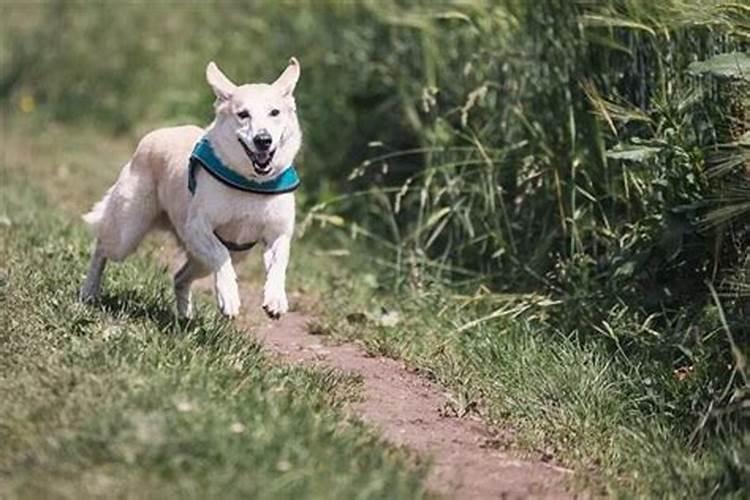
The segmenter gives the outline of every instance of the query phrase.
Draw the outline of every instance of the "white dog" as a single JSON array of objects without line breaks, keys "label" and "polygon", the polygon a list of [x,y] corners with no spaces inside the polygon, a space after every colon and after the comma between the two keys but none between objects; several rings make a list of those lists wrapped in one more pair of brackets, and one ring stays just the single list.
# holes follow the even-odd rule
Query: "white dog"
[{"label": "white dog", "polygon": [[297,118],[293,93],[300,74],[299,62],[293,58],[275,83],[234,85],[212,61],[206,68],[206,79],[216,95],[214,121],[207,129],[191,126],[159,129],[148,134],[141,140],[132,158],[123,168],[115,184],[83,219],[94,228],[96,244],[87,276],[80,292],[81,300],[90,301],[98,296],[102,276],[107,260],[121,261],[134,251],[145,235],[153,228],[164,228],[174,233],[187,252],[187,260],[173,278],[178,314],[182,317],[192,317],[191,284],[195,280],[213,273],[218,306],[224,315],[234,318],[239,312],[240,300],[233,263],[244,257],[255,243],[262,243],[266,277],[262,307],[270,317],[277,318],[288,310],[285,280],[295,216],[294,190],[300,182],[292,163],[300,147],[302,135]]}]

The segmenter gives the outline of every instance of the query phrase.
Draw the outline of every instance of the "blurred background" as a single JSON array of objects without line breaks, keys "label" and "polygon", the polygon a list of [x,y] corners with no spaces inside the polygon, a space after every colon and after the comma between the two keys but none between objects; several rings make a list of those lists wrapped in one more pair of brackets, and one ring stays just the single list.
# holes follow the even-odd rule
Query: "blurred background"
[{"label": "blurred background", "polygon": [[[363,241],[383,265],[381,281],[393,289],[421,290],[435,285],[457,290],[485,288],[523,302],[528,291],[550,295],[560,304],[543,312],[555,330],[607,341],[628,356],[667,370],[700,365],[689,389],[670,392],[670,407],[684,419],[684,431],[694,445],[707,435],[737,436],[750,419],[750,392],[745,361],[750,343],[747,298],[750,293],[750,183],[750,4],[744,0],[637,0],[275,1],[93,2],[53,1],[3,4],[0,37],[0,100],[6,125],[16,116],[33,116],[34,120],[92,127],[134,139],[152,127],[191,122],[207,124],[212,116],[212,96],[203,77],[207,61],[214,59],[235,82],[272,81],[293,55],[300,59],[303,73],[296,96],[306,140],[299,164],[303,177],[301,220],[305,228],[327,223]],[[734,462],[737,472],[747,468],[750,445],[745,438],[743,456]],[[707,408],[722,410],[704,419]]]}]

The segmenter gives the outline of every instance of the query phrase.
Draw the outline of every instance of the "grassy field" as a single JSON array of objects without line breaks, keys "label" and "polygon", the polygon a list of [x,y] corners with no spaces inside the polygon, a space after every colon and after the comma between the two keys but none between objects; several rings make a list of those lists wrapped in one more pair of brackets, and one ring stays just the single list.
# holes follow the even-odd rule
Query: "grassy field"
[{"label": "grassy field", "polygon": [[[750,4],[734,0],[626,0],[456,1],[384,0],[275,2],[262,0],[244,5],[221,1],[173,7],[173,2],[117,4],[103,2],[84,7],[75,1],[0,4],[0,88],[5,146],[4,204],[24,214],[36,209],[39,191],[53,202],[32,222],[65,240],[78,261],[68,264],[66,287],[73,291],[85,253],[77,223],[66,223],[100,195],[141,133],[153,126],[210,120],[212,95],[202,79],[206,62],[214,58],[236,81],[272,79],[291,54],[301,59],[302,72],[297,99],[306,140],[299,162],[303,176],[299,217],[305,236],[297,245],[289,277],[319,299],[317,330],[336,339],[354,339],[375,352],[401,358],[452,388],[456,415],[477,411],[487,420],[516,429],[515,444],[540,457],[573,467],[592,488],[625,496],[746,497],[750,486],[750,307],[750,232],[746,224],[750,203]],[[61,325],[84,313],[103,319],[129,305],[149,301],[166,282],[152,277],[150,292],[132,285],[126,265],[115,278],[109,312],[78,311],[66,293]],[[29,271],[41,254],[25,237],[10,214],[2,245]],[[319,394],[328,402],[350,392],[350,382],[340,381]],[[140,312],[164,322],[159,328],[173,328],[165,313]],[[33,280],[7,281],[5,286],[35,286]],[[58,270],[39,271],[46,280]],[[4,293],[5,301],[24,293]]]},{"label": "grassy field", "polygon": [[0,171],[0,398],[0,497],[5,498],[403,498],[423,497],[422,472],[405,453],[387,447],[373,432],[343,414],[342,403],[357,397],[357,381],[334,373],[278,365],[268,360],[250,338],[217,315],[212,303],[201,305],[200,319],[184,326],[174,320],[168,275],[157,264],[153,248],[147,248],[136,258],[111,270],[101,307],[85,307],[75,299],[90,248],[90,240],[77,214],[117,173],[116,161],[109,160],[131,145],[88,131],[57,129],[37,137],[28,133],[33,127],[12,125],[4,119],[4,155]]},{"label": "grassy field", "polygon": [[[387,448],[366,428],[341,418],[340,405],[357,394],[357,382],[335,374],[275,365],[264,358],[254,343],[216,315],[211,298],[201,297],[199,321],[186,326],[174,321],[167,273],[157,263],[154,245],[147,246],[136,259],[112,270],[101,310],[83,306],[74,299],[88,258],[89,238],[76,217],[114,177],[133,140],[115,138],[90,129],[54,125],[35,137],[36,119],[16,116],[4,119],[6,140],[2,194],[2,377],[2,494],[11,497],[64,497],[121,495],[159,497],[165,494],[187,496],[328,497],[330,491],[357,498],[415,498],[422,494],[419,469],[414,469],[405,454]],[[743,457],[732,453],[730,443],[715,441],[697,453],[675,422],[680,397],[691,396],[691,376],[681,379],[670,369],[657,370],[610,356],[606,346],[586,342],[525,310],[531,300],[543,311],[544,298],[511,299],[487,293],[464,297],[439,287],[394,294],[378,268],[366,265],[370,252],[341,234],[312,230],[297,244],[295,255],[306,255],[305,263],[293,259],[289,285],[318,295],[316,330],[334,340],[355,340],[374,353],[403,359],[450,388],[455,415],[479,414],[493,424],[517,431],[505,446],[527,451],[529,458],[549,460],[576,468],[578,482],[596,491],[643,496],[700,496],[743,491]]]}]

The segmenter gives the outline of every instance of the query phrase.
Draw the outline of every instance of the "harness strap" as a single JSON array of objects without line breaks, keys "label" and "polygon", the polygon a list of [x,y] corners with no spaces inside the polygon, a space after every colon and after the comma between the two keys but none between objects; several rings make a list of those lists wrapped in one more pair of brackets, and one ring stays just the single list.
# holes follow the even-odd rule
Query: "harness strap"
[{"label": "harness strap", "polygon": [[243,244],[240,244],[225,240],[222,238],[214,231],[214,234],[219,241],[230,251],[238,252],[247,251],[253,248],[258,242],[251,242]]},{"label": "harness strap", "polygon": [[192,196],[194,195],[197,186],[196,173],[198,167],[200,167],[200,162],[195,158],[191,156],[189,162],[188,169],[188,189]]},{"label": "harness strap", "polygon": [[198,167],[202,167],[218,181],[232,188],[251,193],[270,195],[292,192],[299,187],[300,181],[294,165],[289,165],[278,175],[272,179],[264,181],[260,181],[247,177],[225,165],[216,154],[210,142],[204,136],[195,146],[189,160],[188,190],[194,195],[197,184],[196,176]]}]

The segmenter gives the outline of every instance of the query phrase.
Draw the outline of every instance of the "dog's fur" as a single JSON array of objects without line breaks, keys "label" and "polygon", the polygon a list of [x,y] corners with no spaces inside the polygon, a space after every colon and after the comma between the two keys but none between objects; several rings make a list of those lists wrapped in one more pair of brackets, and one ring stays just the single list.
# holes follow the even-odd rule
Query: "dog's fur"
[{"label": "dog's fur", "polygon": [[[197,188],[193,196],[188,189],[188,164],[192,149],[201,136],[205,135],[224,164],[246,176],[263,181],[275,178],[292,162],[302,144],[293,92],[300,74],[299,63],[293,57],[281,76],[272,84],[234,85],[212,61],[206,69],[206,78],[216,96],[214,121],[205,130],[193,125],[160,129],[147,134],[140,142],[132,158],[123,168],[116,182],[83,219],[92,226],[96,236],[96,243],[88,273],[80,292],[81,300],[90,301],[98,296],[106,260],[121,261],[134,251],[146,234],[154,228],[169,229],[187,252],[187,260],[174,277],[174,287],[179,317],[192,317],[192,305],[190,288],[193,281],[213,273],[218,306],[224,315],[234,318],[239,312],[240,300],[233,263],[246,256],[248,252],[230,252],[215,235],[214,231],[225,241],[241,243],[255,241],[264,246],[263,257],[266,273],[262,308],[275,319],[288,310],[285,279],[294,224],[295,206],[293,193],[267,195],[240,191],[221,183],[203,169],[197,169]],[[259,132],[271,137],[271,154],[265,154],[252,143]],[[251,151],[245,151],[238,139]]]}]

